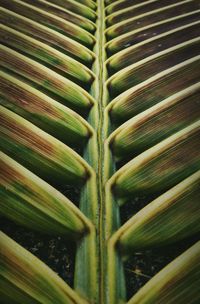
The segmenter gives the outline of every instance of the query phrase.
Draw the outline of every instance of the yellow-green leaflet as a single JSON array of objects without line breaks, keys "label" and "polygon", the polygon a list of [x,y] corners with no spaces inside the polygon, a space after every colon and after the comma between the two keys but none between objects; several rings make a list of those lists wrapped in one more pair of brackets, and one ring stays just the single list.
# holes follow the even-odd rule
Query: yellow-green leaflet
[{"label": "yellow-green leaflet", "polygon": [[67,36],[83,44],[88,47],[92,47],[95,43],[95,37],[90,33],[78,26],[62,18],[58,17],[58,16],[36,7],[33,5],[28,4],[25,2],[18,0],[10,0],[9,3],[5,0],[1,0],[1,5],[5,8],[9,9],[14,12],[22,15],[33,20],[43,24],[44,25],[49,26],[55,30],[62,33]]},{"label": "yellow-green leaflet", "polygon": [[2,24],[3,24],[16,30],[40,41],[61,51],[66,54],[70,55],[71,57],[84,63],[89,65],[95,60],[95,55],[92,51],[85,47],[81,44],[65,35],[64,35],[59,32],[28,18],[4,8],[0,8],[0,15]]},{"label": "yellow-green leaflet", "polygon": [[49,234],[63,234],[64,236],[78,238],[83,234],[87,232],[89,226],[88,221],[74,204],[68,200],[65,196],[28,170],[23,167],[19,164],[3,153],[0,152],[1,157],[0,164],[1,169],[0,182],[1,186],[0,187],[1,199],[0,206],[0,214],[9,218],[21,225],[35,230],[42,231]]},{"label": "yellow-green leaflet", "polygon": [[123,124],[113,132],[109,138],[111,148],[113,152],[117,157],[122,158],[127,157],[127,154],[130,155],[136,151],[141,152],[151,147],[176,132],[199,119],[200,115],[200,108],[198,102],[200,95],[200,82],[173,95],[135,116]]},{"label": "yellow-green leaflet", "polygon": [[166,301],[166,303],[175,303],[174,300],[177,303],[198,303],[200,299],[198,289],[200,282],[200,243],[199,241],[196,243],[186,251],[169,264],[162,270],[139,291],[133,298],[128,301],[128,304],[160,304],[165,303],[162,301]]},{"label": "yellow-green leaflet", "polygon": [[[0,0],[0,112],[0,147],[3,154],[0,166],[1,181],[0,190],[1,197],[0,210],[3,243],[7,246],[2,258],[3,262],[0,295],[2,304],[159,304],[200,304],[200,269],[199,264],[200,246],[197,242],[200,231],[200,75],[200,0]],[[35,254],[39,261],[30,254]],[[53,272],[44,263],[52,268]]]},{"label": "yellow-green leaflet", "polygon": [[196,171],[200,169],[200,121],[199,121],[178,132],[142,153],[124,166],[115,173],[112,178],[113,191],[122,196],[133,193],[137,193],[140,191],[146,191],[147,193],[151,193],[161,191],[173,186]]},{"label": "yellow-green leaflet", "polygon": [[1,266],[0,270],[1,278],[1,294],[3,303],[24,303],[31,304],[35,303],[52,304],[52,303],[59,304],[74,303],[78,304],[82,303],[84,304],[89,303],[80,297],[54,272],[36,257],[0,231],[0,248]]},{"label": "yellow-green leaflet", "polygon": [[82,184],[86,181],[90,174],[90,167],[78,154],[64,144],[26,120],[25,119],[1,106],[1,118],[0,127],[1,141],[0,145],[3,152],[14,158],[14,159],[40,176],[54,184],[58,184],[62,181],[68,182],[74,184]]},{"label": "yellow-green leaflet", "polygon": [[62,103],[74,109],[81,110],[88,109],[94,104],[94,100],[91,95],[84,90],[79,86],[73,82],[37,62],[11,49],[1,45],[0,50],[0,65],[9,70],[22,76],[46,89],[62,98]]},{"label": "yellow-green leaflet", "polygon": [[119,229],[113,236],[117,243],[121,251],[128,255],[135,250],[143,248],[149,248],[157,246],[166,245],[169,243],[174,243],[188,237],[200,233],[200,211],[199,202],[200,180],[200,171],[198,171],[174,187],[157,198],[142,209]]},{"label": "yellow-green leaflet", "polygon": [[3,72],[0,72],[0,79],[1,83],[0,90],[0,104],[27,119],[48,133],[54,136],[67,144],[76,144],[77,140],[81,140],[83,145],[91,135],[93,131],[90,125],[78,114],[46,95],[37,90],[25,83]]}]

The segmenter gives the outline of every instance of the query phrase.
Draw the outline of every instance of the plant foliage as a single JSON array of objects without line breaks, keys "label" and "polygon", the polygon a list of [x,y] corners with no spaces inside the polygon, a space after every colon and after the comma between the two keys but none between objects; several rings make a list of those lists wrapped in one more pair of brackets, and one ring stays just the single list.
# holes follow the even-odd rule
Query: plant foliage
[{"label": "plant foliage", "polygon": [[[44,234],[63,236],[68,244],[71,239],[77,243],[73,289],[44,263],[4,233],[0,233],[1,279],[1,303],[31,304],[92,303],[112,304],[123,303],[138,304],[179,303],[196,304],[200,302],[200,243],[196,241],[200,228],[200,109],[199,105],[200,91],[200,0],[104,0],[0,0],[0,52],[1,150],[1,202],[0,214],[18,224]],[[169,245],[195,238],[192,245],[153,277],[130,300],[126,296],[124,262],[135,252]],[[126,223],[121,223],[122,206],[130,206],[131,202],[140,195],[154,196],[153,200],[139,207],[140,211],[130,215]],[[63,184],[81,190],[78,205],[59,191]]]}]

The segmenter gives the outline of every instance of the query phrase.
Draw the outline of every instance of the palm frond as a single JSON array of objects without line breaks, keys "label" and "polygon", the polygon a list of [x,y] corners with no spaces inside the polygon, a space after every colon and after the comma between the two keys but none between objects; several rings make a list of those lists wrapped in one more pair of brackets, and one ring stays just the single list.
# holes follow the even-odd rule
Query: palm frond
[{"label": "palm frond", "polygon": [[168,265],[161,271],[143,288],[128,303],[131,304],[142,303],[140,304],[147,303],[151,304],[155,303],[163,303],[163,301],[170,302],[180,302],[197,303],[200,299],[198,290],[199,280],[200,262],[199,258],[200,242],[198,242],[190,248],[176,259]]},{"label": "palm frond", "polygon": [[[0,213],[3,218],[3,231],[0,236],[1,248],[1,285],[0,292],[2,304],[64,303],[125,304],[185,303],[196,304],[200,301],[199,288],[199,262],[200,248],[197,238],[200,228],[199,187],[200,173],[200,110],[199,106],[200,78],[200,5],[198,0],[131,0],[0,0],[0,69],[0,104],[1,118],[0,122],[1,172],[0,182],[1,204]],[[59,243],[65,241],[64,248],[74,248],[69,265],[64,264],[65,271],[56,268],[62,262],[69,256],[64,254],[55,262],[56,266],[53,271],[41,261],[40,250],[36,252],[37,258],[19,244],[29,247],[21,240],[27,233],[45,240],[52,237]],[[64,282],[54,271],[58,272],[70,285]],[[4,227],[9,222],[10,227]]]},{"label": "palm frond", "polygon": [[87,303],[84,299],[80,298],[72,289],[41,261],[18,244],[0,231],[1,252],[0,253],[2,265],[1,270],[1,288],[2,300],[8,303],[45,303],[49,304],[53,302],[55,303]]}]

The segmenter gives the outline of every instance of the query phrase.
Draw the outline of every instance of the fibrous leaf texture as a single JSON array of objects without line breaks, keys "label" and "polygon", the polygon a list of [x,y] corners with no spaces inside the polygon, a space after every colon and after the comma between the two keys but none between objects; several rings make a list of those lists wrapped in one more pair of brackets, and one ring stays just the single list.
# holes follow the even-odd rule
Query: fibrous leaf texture
[{"label": "fibrous leaf texture", "polygon": [[[0,234],[1,250],[0,282],[1,304],[60,304],[64,303],[123,304],[200,304],[200,245],[198,239],[200,228],[200,39],[200,4],[199,0],[41,0],[0,0],[0,103],[1,168],[0,187],[0,213],[3,218],[44,235],[62,236],[67,244],[76,243],[75,269],[73,275],[74,283],[71,287],[43,262],[5,233]],[[125,263],[134,256],[149,250],[164,250],[173,245],[178,247],[181,242],[185,244],[178,253],[136,292],[128,289]],[[80,192],[78,200],[61,191],[65,186]],[[136,275],[146,275],[133,269]],[[134,201],[136,205],[134,212],[131,207]],[[141,205],[139,197],[144,197]]]}]

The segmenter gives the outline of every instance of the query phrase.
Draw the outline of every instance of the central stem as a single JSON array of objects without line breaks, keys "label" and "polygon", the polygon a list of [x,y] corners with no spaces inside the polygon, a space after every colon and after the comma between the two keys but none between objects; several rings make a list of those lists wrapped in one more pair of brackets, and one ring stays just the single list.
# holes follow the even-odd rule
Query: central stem
[{"label": "central stem", "polygon": [[99,238],[99,252],[100,256],[99,261],[100,265],[99,270],[100,268],[100,280],[99,289],[100,287],[99,294],[100,298],[99,303],[103,303],[105,287],[104,289],[104,268],[105,246],[104,229],[103,229],[105,209],[104,178],[104,133],[104,110],[105,106],[104,97],[104,86],[106,78],[106,71],[104,70],[105,54],[105,48],[104,50],[105,40],[104,32],[105,26],[104,1],[98,0],[98,11],[97,34],[97,40],[98,46],[97,50],[99,71],[98,80],[98,88],[99,92],[98,101],[98,110],[99,122],[97,131],[98,147],[98,178],[97,176],[98,184],[99,208],[99,234],[98,232]]}]

